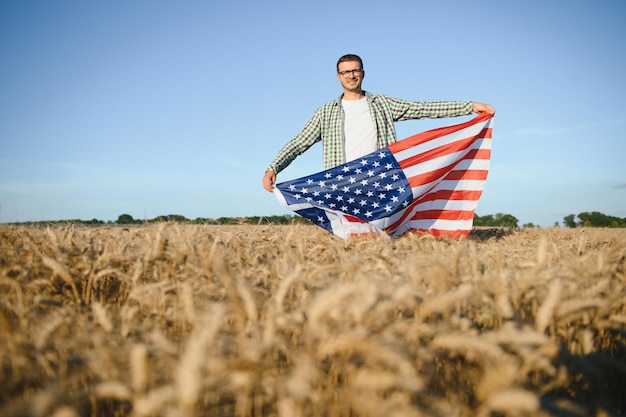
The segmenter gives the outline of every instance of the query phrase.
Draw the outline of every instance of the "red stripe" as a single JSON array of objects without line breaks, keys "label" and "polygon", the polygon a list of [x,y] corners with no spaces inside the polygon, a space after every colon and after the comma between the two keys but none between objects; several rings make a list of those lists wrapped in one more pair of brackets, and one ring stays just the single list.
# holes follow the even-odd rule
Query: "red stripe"
[{"label": "red stripe", "polygon": [[451,200],[458,201],[462,200],[471,201],[477,201],[480,197],[482,193],[482,190],[437,190],[437,191],[428,193],[415,200],[415,203],[420,203],[438,200]]},{"label": "red stripe", "polygon": [[485,138],[486,131],[491,129],[484,129],[476,135],[457,140],[451,143],[446,144],[428,151],[411,156],[398,161],[401,168],[405,168],[446,155],[462,151],[472,146],[476,139]]},{"label": "red stripe", "polygon": [[473,220],[474,216],[474,210],[423,210],[415,213],[409,220]]},{"label": "red stripe", "polygon": [[352,223],[366,223],[368,222],[357,217],[347,214],[344,213],[345,219]]},{"label": "red stripe", "polygon": [[391,233],[407,222],[413,220],[443,220],[460,221],[473,220],[474,216],[474,210],[425,210],[414,213],[412,217],[408,218],[408,211],[402,218],[386,228],[384,230]]},{"label": "red stripe", "polygon": [[486,180],[488,175],[488,170],[456,170],[451,172],[445,176],[444,180]]},{"label": "red stripe", "polygon": [[443,177],[448,172],[453,172],[455,166],[459,164],[461,160],[474,159],[482,159],[489,160],[491,153],[491,151],[487,149],[477,149],[471,151],[461,159],[457,160],[452,164],[435,170],[412,176],[406,179],[412,188],[425,184],[428,184],[439,178]]},{"label": "red stripe", "polygon": [[397,237],[409,235],[414,233],[420,236],[425,234],[429,234],[437,238],[446,237],[453,239],[458,239],[463,238],[468,236],[471,230],[457,229],[459,230],[446,230],[434,229],[422,230],[410,229]]},{"label": "red stripe", "polygon": [[[492,114],[482,113],[478,115],[478,116],[471,120],[457,125],[439,128],[424,132],[418,134],[399,141],[389,146],[390,150],[395,153],[408,149],[421,143],[424,143],[434,139],[460,131],[466,128],[485,121],[494,116]],[[491,138],[491,128],[482,130],[485,132],[485,138]]]},{"label": "red stripe", "polygon": [[[421,203],[437,200],[452,200],[459,201],[463,200],[470,201],[478,201],[483,190],[478,191],[460,190],[439,190],[439,191],[428,193],[413,201],[404,211],[400,218],[386,228],[386,230],[394,230],[406,221],[408,220],[414,206]],[[433,212],[440,211],[442,210],[422,210],[417,213]],[[460,210],[444,210],[450,212],[456,212]],[[473,211],[471,211],[472,215],[473,220]]]}]

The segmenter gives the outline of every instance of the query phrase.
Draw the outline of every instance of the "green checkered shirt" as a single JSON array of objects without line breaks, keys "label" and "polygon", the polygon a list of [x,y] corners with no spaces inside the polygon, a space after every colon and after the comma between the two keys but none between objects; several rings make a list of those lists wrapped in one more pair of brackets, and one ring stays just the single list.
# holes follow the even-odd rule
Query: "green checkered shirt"
[{"label": "green checkered shirt", "polygon": [[[323,153],[324,169],[328,169],[345,163],[344,132],[343,126],[344,114],[341,104],[341,96],[339,98],[329,102],[317,109],[302,131],[289,141],[279,152],[269,166],[274,172],[278,173],[287,167],[295,158],[303,153],[316,143],[321,140],[323,144]],[[377,141],[379,149],[396,142],[396,131],[393,123],[398,121],[428,118],[437,118],[467,115],[472,113],[472,102],[461,101],[413,102],[381,95],[373,95],[369,92],[365,92],[371,116],[374,122],[377,133]]]}]

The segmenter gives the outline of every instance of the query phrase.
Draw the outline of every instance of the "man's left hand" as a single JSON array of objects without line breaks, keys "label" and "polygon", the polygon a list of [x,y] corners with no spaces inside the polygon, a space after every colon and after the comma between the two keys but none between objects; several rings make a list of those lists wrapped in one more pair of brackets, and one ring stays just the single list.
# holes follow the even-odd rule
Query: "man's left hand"
[{"label": "man's left hand", "polygon": [[476,113],[481,113],[486,112],[490,114],[495,114],[495,110],[491,105],[482,103],[474,102],[472,102],[472,111]]}]

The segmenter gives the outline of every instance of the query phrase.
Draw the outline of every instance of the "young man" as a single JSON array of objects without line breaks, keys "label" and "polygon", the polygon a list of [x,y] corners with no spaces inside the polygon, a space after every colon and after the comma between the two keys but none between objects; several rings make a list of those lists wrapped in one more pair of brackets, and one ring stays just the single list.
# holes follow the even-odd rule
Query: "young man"
[{"label": "young man", "polygon": [[263,187],[271,193],[276,182],[276,175],[285,168],[299,155],[303,153],[318,141],[323,140],[323,149],[324,169],[329,169],[368,154],[397,141],[394,122],[414,119],[452,117],[484,112],[495,113],[494,108],[487,104],[466,101],[436,102],[413,102],[380,95],[374,95],[361,89],[365,74],[361,57],[350,54],[341,57],[337,63],[337,77],[343,88],[343,93],[339,98],[329,102],[317,109],[302,131],[287,143],[279,152],[266,170],[263,180]]}]

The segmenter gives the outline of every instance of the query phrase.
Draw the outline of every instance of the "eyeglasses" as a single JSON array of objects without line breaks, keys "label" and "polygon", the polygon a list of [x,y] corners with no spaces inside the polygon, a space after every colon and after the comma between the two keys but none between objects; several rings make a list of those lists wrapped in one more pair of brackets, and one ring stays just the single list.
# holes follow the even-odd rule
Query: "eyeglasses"
[{"label": "eyeglasses", "polygon": [[337,73],[345,77],[350,75],[354,76],[356,75],[360,75],[363,73],[363,69],[351,69],[353,70],[348,70],[340,71]]}]

